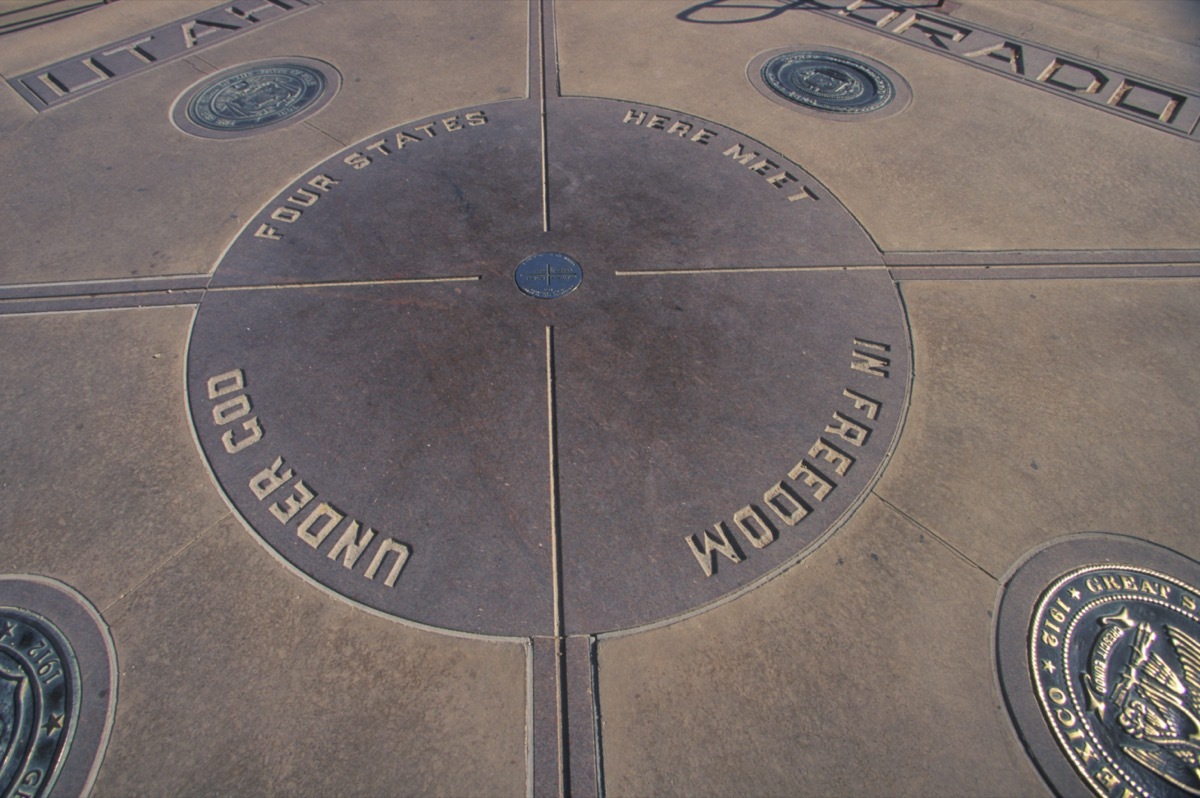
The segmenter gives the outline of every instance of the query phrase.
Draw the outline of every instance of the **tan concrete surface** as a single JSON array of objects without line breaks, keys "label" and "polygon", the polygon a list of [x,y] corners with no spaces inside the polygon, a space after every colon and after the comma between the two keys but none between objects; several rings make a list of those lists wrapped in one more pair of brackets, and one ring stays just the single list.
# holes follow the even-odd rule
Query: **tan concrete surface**
[{"label": "tan concrete surface", "polygon": [[[487,102],[526,96],[528,52],[512,44],[526,40],[529,32],[528,5],[520,0],[491,0],[482,4],[461,0],[427,0],[399,3],[382,0],[357,0],[330,4],[273,24],[289,29],[268,33],[278,41],[268,49],[250,37],[237,38],[217,51],[200,52],[200,57],[220,69],[260,58],[298,54],[335,63],[346,82],[331,106],[307,122],[347,145],[400,123]],[[367,41],[386,30],[387,48],[347,48],[349,42]],[[318,19],[304,19],[310,13]]]},{"label": "tan concrete surface", "polygon": [[[171,124],[170,109],[175,98],[204,75],[205,66],[188,59],[167,63],[37,115],[19,97],[6,92],[4,107],[13,110],[0,121],[0,133],[5,139],[0,165],[10,185],[22,185],[22,200],[0,209],[0,224],[6,232],[6,280],[15,284],[207,273],[245,220],[289,179],[331,148],[329,136],[303,125],[271,138],[255,138],[233,143],[187,136]],[[233,185],[259,186],[250,192],[230,190]],[[79,156],[63,160],[65,152],[79,152]],[[145,102],[148,93],[160,101]]]},{"label": "tan concrete surface", "polygon": [[[94,795],[556,795],[559,719],[575,740],[569,755],[577,795],[1050,795],[1005,706],[996,674],[993,619],[1003,578],[1030,551],[1052,539],[1090,531],[1121,533],[1200,559],[1199,279],[1180,276],[1200,271],[1200,144],[809,11],[790,10],[760,22],[705,26],[676,19],[699,0],[553,0],[562,94],[614,98],[712,120],[763,142],[811,172],[864,226],[885,260],[910,251],[948,265],[990,264],[972,272],[894,275],[911,331],[912,384],[906,423],[880,477],[848,519],[802,560],[744,595],[670,624],[599,638],[594,662],[570,658],[571,704],[563,706],[551,637],[531,641],[450,635],[373,614],[312,583],[268,552],[225,501],[197,445],[188,414],[186,364],[192,319],[207,276],[245,223],[296,176],[372,133],[432,114],[526,96],[539,5],[521,0],[326,0],[315,7],[39,113],[5,84],[0,86],[0,544],[5,572],[47,575],[76,587],[110,624],[120,671],[115,720]],[[1193,2],[963,0],[939,12],[1200,93],[1200,22]],[[315,116],[236,140],[197,139],[171,124],[171,103],[206,74],[252,60],[286,55],[325,59],[343,74],[342,91]],[[795,112],[766,98],[747,80],[747,64],[761,52],[796,44],[852,50],[896,69],[912,87],[912,105],[892,117],[847,123]],[[218,0],[124,0],[0,40],[0,75],[6,78],[216,6]],[[89,312],[34,312],[22,297],[62,294]],[[1153,270],[1082,270],[1055,265],[1055,258],[1080,263],[1159,261]],[[193,294],[165,294],[143,277],[194,277]],[[97,297],[94,282],[117,278],[139,296]],[[342,388],[370,392],[372,374],[354,374]],[[1001,263],[1041,261],[1015,278]],[[778,8],[776,0],[738,1],[730,7]],[[580,774],[598,761],[600,790]],[[571,638],[569,652],[587,651],[590,640]]]},{"label": "tan concrete surface", "polygon": [[0,401],[4,409],[4,435],[0,437],[0,515],[5,565],[8,571],[52,574],[76,587],[100,607],[108,607],[163,563],[230,514],[196,452],[186,408],[178,400],[192,309],[178,307],[128,311],[0,317]]},{"label": "tan concrete surface", "polygon": [[1046,794],[1003,716],[1002,702],[990,665],[991,614],[997,582],[876,499],[870,499],[852,520],[804,562],[740,600],[668,628],[601,641],[599,654],[600,692],[609,795],[890,795],[894,796],[1037,795]]},{"label": "tan concrete surface", "polygon": [[1128,2],[1124,0],[1051,0],[1043,3],[1036,0],[967,0],[953,11],[953,17],[1004,31],[1019,31],[1022,36],[1106,63],[1125,67],[1185,86],[1193,85],[1200,63],[1200,39],[1196,36],[1200,23],[1200,10],[1189,0],[1152,0],[1148,2]]},{"label": "tan concrete surface", "polygon": [[1200,558],[1197,524],[1200,520],[1200,455],[1190,443],[1200,437],[1200,421],[1194,411],[1200,376],[1192,366],[1193,344],[1200,335],[1200,286],[1194,281],[1046,281],[911,283],[902,285],[913,333],[915,375],[911,406],[902,440],[876,492],[997,577],[1037,543],[1072,532],[1103,531],[1134,535]]},{"label": "tan concrete surface", "polygon": [[[684,4],[572,0],[558,5],[563,92],[592,96],[636,98],[670,108],[681,108],[735,127],[774,146],[817,176],[849,207],[883,250],[1076,249],[1192,248],[1200,245],[1200,233],[1191,213],[1200,203],[1200,157],[1190,141],[1113,118],[1099,111],[807,10],[792,10],[762,21],[733,24],[686,24],[674,19]],[[746,65],[761,52],[791,45],[824,45],[855,51],[881,61],[901,73],[912,87],[913,101],[908,110],[885,119],[856,122],[817,119],[782,108],[759,94],[745,79]],[[584,44],[602,35],[622,42],[621,58]]]},{"label": "tan concrete surface", "polygon": [[422,631],[367,613],[297,580],[247,536],[240,523],[230,518],[176,556],[105,612],[121,656],[117,724],[95,795],[279,795],[520,794],[524,788],[525,656],[520,643],[485,643]]}]

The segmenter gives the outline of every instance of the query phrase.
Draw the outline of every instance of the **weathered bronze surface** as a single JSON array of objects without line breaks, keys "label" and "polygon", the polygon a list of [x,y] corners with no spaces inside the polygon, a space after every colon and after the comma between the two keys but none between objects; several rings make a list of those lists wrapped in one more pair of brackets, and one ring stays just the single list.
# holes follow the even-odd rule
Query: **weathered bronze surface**
[{"label": "weathered bronze surface", "polygon": [[35,575],[0,575],[0,794],[7,796],[87,795],[104,754],[112,722],[116,696],[116,668],[114,648],[105,624],[93,606],[74,589],[58,581]]},{"label": "weathered bronze surface", "polygon": [[568,256],[561,253],[539,253],[526,259],[519,264],[514,275],[515,282],[522,292],[532,297],[551,299],[565,296],[579,286],[582,280],[582,273],[580,265]]},{"label": "weathered bronze surface", "polygon": [[309,58],[269,59],[228,69],[195,85],[182,95],[171,110],[175,125],[186,132],[203,137],[226,138],[250,135],[309,116],[329,102],[340,86],[340,74],[329,64]]},{"label": "weathered bronze surface", "polygon": [[1138,540],[1112,535],[1088,534],[1066,538],[1033,554],[1008,578],[997,618],[997,655],[1002,688],[1026,748],[1053,788],[1062,795],[1124,795],[1159,796],[1200,794],[1200,594],[1200,565],[1171,551]]},{"label": "weathered bronze surface", "polygon": [[777,55],[769,59],[762,67],[762,79],[772,89],[781,96],[793,102],[819,110],[839,114],[864,114],[881,109],[891,101],[895,92],[892,82],[881,72],[864,61],[836,53],[823,51],[801,51]]},{"label": "weathered bronze surface", "polygon": [[198,125],[214,130],[237,130],[262,127],[287,118],[302,110],[316,100],[325,89],[325,79],[319,71],[304,65],[284,65],[251,68],[218,80],[206,87],[190,100],[187,109],[188,117]]},{"label": "weathered bronze surface", "polygon": [[1052,585],[1041,600],[1031,626],[1030,659],[1041,708],[1064,753],[1098,795],[1111,795],[1120,786],[1142,795],[1200,794],[1200,617],[1197,612],[1200,590],[1164,574],[1131,565],[1106,563],[1074,569]]},{"label": "weathered bronze surface", "polygon": [[5,795],[47,795],[58,776],[58,767],[70,747],[79,710],[80,675],[77,660],[68,640],[49,619],[17,607],[0,607],[0,791]]}]

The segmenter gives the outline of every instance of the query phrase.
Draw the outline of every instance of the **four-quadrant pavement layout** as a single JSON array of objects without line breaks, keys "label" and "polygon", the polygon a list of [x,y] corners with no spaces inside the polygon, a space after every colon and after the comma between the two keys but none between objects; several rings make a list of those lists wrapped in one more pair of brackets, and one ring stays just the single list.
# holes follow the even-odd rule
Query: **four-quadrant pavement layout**
[{"label": "four-quadrant pavement layout", "polygon": [[[1042,794],[1067,760],[1047,730],[1017,724],[997,663],[999,598],[1023,560],[1062,537],[1094,542],[1077,557],[1102,557],[1114,535],[1196,556],[1198,254],[1195,20],[1185,2],[1142,9],[1083,3],[756,3],[575,0],[457,2],[126,2],[6,36],[0,49],[4,251],[0,263],[0,527],[8,574],[42,576],[73,589],[109,630],[115,701],[84,667],[84,710],[108,716],[77,742],[96,794],[199,792],[411,794]],[[259,64],[314,63],[327,72],[325,105],[243,136],[209,136],[178,120],[203,83]],[[757,70],[769,53],[849,53],[896,76],[898,106],[858,118],[798,110],[770,92]],[[549,287],[576,263],[579,283],[556,298],[523,292],[513,274],[535,255]],[[278,100],[231,81],[244,114]]]}]

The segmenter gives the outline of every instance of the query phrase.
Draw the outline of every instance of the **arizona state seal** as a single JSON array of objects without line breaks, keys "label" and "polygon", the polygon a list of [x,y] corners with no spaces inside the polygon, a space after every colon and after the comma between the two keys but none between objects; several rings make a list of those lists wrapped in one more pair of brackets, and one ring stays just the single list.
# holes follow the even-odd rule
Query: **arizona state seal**
[{"label": "arizona state seal", "polygon": [[1187,794],[1200,796],[1200,590],[1173,577],[1141,567],[1109,564],[1077,567],[1059,578],[1042,595],[1035,606],[1029,638],[1029,665],[1041,711],[1056,740],[1078,774],[1099,795],[1126,798]]}]

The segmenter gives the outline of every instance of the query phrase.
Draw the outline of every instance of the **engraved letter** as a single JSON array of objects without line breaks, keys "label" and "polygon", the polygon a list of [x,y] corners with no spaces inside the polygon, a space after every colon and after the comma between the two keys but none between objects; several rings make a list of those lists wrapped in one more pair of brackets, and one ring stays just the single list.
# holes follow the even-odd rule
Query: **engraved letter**
[{"label": "engraved letter", "polygon": [[[784,522],[790,526],[794,526],[810,512],[810,508],[804,502],[786,483],[780,482],[766,492],[763,497],[764,501],[776,514]],[[783,507],[777,500],[781,497],[785,497],[791,508]]]},{"label": "engraved letter", "polygon": [[308,185],[319,190],[326,193],[335,185],[342,181],[333,179],[325,175],[318,175],[308,181]]},{"label": "engraved letter", "polygon": [[[821,457],[834,466],[834,472],[843,477],[855,460],[822,438],[808,451],[810,457]],[[799,477],[789,474],[794,480]]]},{"label": "engraved letter", "polygon": [[1013,74],[1024,75],[1023,48],[1018,44],[1006,41],[1002,41],[993,45],[962,54],[967,58],[977,58],[984,56],[1002,61],[1009,65],[1009,71]]},{"label": "engraved letter", "polygon": [[854,349],[851,367],[852,369],[875,376],[887,378],[890,375],[887,369],[890,365],[890,359],[876,356],[858,351]]},{"label": "engraved letter", "polygon": [[264,434],[256,416],[251,418],[241,425],[249,434],[239,441],[234,442],[233,430],[227,430],[221,437],[224,447],[228,453],[235,454],[261,440]]},{"label": "engraved letter", "polygon": [[293,487],[295,491],[294,495],[286,497],[283,501],[274,503],[267,508],[281,523],[286,523],[295,516],[298,511],[304,507],[314,498],[314,494],[301,480],[297,480]]},{"label": "engraved letter", "polygon": [[215,399],[226,394],[241,390],[245,385],[243,372],[239,368],[216,376],[208,380],[208,398]]},{"label": "engraved letter", "polygon": [[722,153],[724,155],[729,156],[742,165],[748,166],[752,160],[759,157],[759,152],[746,152],[741,143],[737,143]]},{"label": "engraved letter", "polygon": [[[181,29],[185,44],[185,49],[196,47],[200,39],[207,36],[219,33],[223,30],[239,30],[241,26],[233,24],[207,21],[202,19],[196,19],[182,24]],[[197,32],[197,25],[207,26],[208,30]]]},{"label": "engraved letter", "polygon": [[244,10],[236,5],[231,6],[227,9],[230,13],[243,18],[252,23],[258,23],[263,19],[253,16],[258,12],[268,10],[273,10],[277,12],[281,10],[286,12],[292,10],[292,6],[282,0],[266,0],[262,4],[248,10]]},{"label": "engraved letter", "polygon": [[887,14],[877,20],[865,15],[853,13],[866,4],[867,0],[855,0],[842,10],[838,11],[839,15],[852,19],[873,24],[876,27],[884,27],[902,14],[901,10],[893,6],[888,5],[880,0],[875,0],[869,10],[873,11],[885,9],[892,9]]},{"label": "engraved letter", "polygon": [[[1116,108],[1121,108],[1156,120],[1169,125],[1179,108],[1186,100],[1185,96],[1153,87],[1146,84],[1124,79],[1106,104]],[[1165,102],[1156,103],[1161,109],[1135,104],[1126,99],[1134,90],[1138,90],[1134,97],[1147,94]]]},{"label": "engraved letter", "polygon": [[[733,519],[735,525],[755,548],[761,549],[773,542],[777,538],[777,533],[758,508],[752,505],[748,505],[735,513]],[[748,526],[747,519],[752,522]],[[756,530],[752,530],[751,526],[756,527]]]},{"label": "engraved letter", "polygon": [[855,446],[863,446],[870,434],[870,430],[858,424],[835,411],[833,415],[837,425],[827,425],[825,433],[835,434]]},{"label": "engraved letter", "polygon": [[269,495],[294,476],[294,472],[289,467],[286,471],[280,472],[284,465],[281,457],[277,457],[274,463],[268,468],[262,470],[252,478],[248,484],[257,499],[262,500]]},{"label": "engraved letter", "polygon": [[843,391],[843,395],[854,400],[854,405],[856,410],[866,410],[866,415],[869,420],[873,420],[877,418],[880,403],[854,391],[848,388]]},{"label": "engraved letter", "polygon": [[398,149],[402,149],[409,144],[422,142],[424,140],[419,137],[403,131],[397,133],[395,141]]},{"label": "engraved letter", "polygon": [[249,398],[245,393],[214,406],[212,412],[214,422],[218,425],[225,425],[248,414],[251,408]]},{"label": "engraved letter", "polygon": [[777,188],[781,188],[785,183],[792,182],[796,182],[798,179],[785,170],[774,175],[767,177],[767,182],[772,184]]},{"label": "engraved letter", "polygon": [[[911,28],[915,28],[925,34],[926,38],[936,46],[945,49],[949,49],[943,38],[953,42],[959,42],[969,34],[972,30],[957,26],[938,20],[923,16],[915,11],[912,16],[900,22],[891,32],[897,34],[902,34]],[[942,27],[930,27],[931,23]]]},{"label": "engraved letter", "polygon": [[631,108],[625,115],[622,123],[628,123],[632,121],[637,125],[641,125],[646,116],[646,111],[637,111]]},{"label": "engraved letter", "polygon": [[676,134],[681,138],[686,137],[689,132],[694,128],[692,124],[676,120],[666,132],[669,134]]},{"label": "engraved letter", "polygon": [[391,150],[387,148],[385,140],[381,139],[371,144],[366,146],[366,149],[380,152],[384,155],[391,155]]},{"label": "engraved letter", "polygon": [[[315,549],[319,546],[338,523],[343,519],[344,515],[326,502],[322,502],[297,526],[297,536]],[[311,528],[321,519],[321,528],[312,533]]]},{"label": "engraved letter", "polygon": [[352,569],[363,552],[369,545],[377,533],[370,528],[366,528],[361,537],[358,536],[359,525],[357,521],[351,520],[345,531],[327,554],[328,558],[335,561],[344,549],[343,565],[348,569]]},{"label": "engraved letter", "polygon": [[835,485],[826,478],[813,466],[802,460],[789,473],[789,477],[794,480],[802,481],[811,488],[815,488],[812,497],[821,502],[835,486]]},{"label": "engraved letter", "polygon": [[409,556],[409,550],[406,545],[389,538],[382,542],[365,574],[366,578],[373,579],[376,573],[383,562],[388,552],[394,551],[397,555],[391,570],[383,583],[389,587],[393,587],[401,571]]},{"label": "engraved letter", "polygon": [[[1094,94],[1100,91],[1108,82],[1108,78],[1100,71],[1082,64],[1055,57],[1047,67],[1035,80],[1076,93],[1089,94]],[[1073,83],[1063,79],[1055,77],[1065,66],[1076,72],[1077,83]]]},{"label": "engraved letter", "polygon": [[141,39],[101,53],[105,57],[112,56],[124,52],[128,52],[138,60],[144,64],[152,63],[157,60],[152,54],[143,49],[140,45],[153,40],[154,36],[148,36]]},{"label": "engraved letter", "polygon": [[288,198],[287,201],[302,207],[310,207],[318,201],[320,195],[314,192],[301,188],[297,188],[296,193]]},{"label": "engraved letter", "polygon": [[749,166],[749,169],[757,174],[765,176],[767,171],[779,168],[779,165],[767,159],[764,159],[754,164]]},{"label": "engraved letter", "polygon": [[694,534],[685,538],[690,548],[703,570],[706,576],[711,577],[716,569],[716,562],[715,553],[719,552],[736,564],[744,560],[744,556],[737,547],[735,542],[730,539],[728,531],[724,523],[720,522],[713,525],[715,535],[707,530],[702,531],[702,547]]}]

